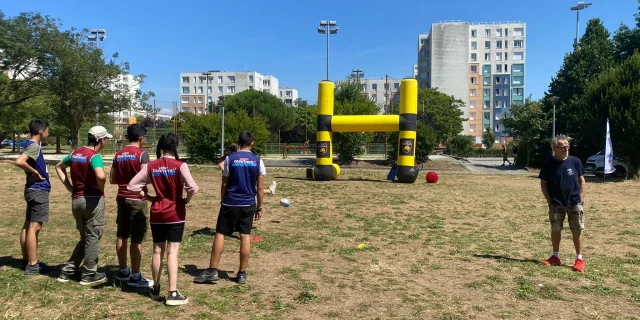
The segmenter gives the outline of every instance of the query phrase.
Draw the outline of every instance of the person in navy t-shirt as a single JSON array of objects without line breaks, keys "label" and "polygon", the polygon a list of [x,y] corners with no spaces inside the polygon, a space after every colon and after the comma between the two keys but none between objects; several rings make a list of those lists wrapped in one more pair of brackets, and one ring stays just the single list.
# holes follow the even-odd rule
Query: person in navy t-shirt
[{"label": "person in navy t-shirt", "polygon": [[253,133],[244,130],[239,137],[240,150],[230,155],[225,159],[221,190],[221,207],[218,218],[209,267],[193,280],[197,283],[205,283],[219,280],[218,271],[218,266],[224,247],[224,237],[238,231],[241,239],[239,272],[236,279],[239,284],[246,283],[247,276],[246,271],[250,254],[250,234],[253,222],[259,220],[263,213],[262,207],[264,196],[264,181],[266,173],[263,161],[257,156],[251,152],[254,142]]},{"label": "person in navy t-shirt", "polygon": [[584,262],[582,256],[582,233],[584,229],[584,213],[583,209],[585,190],[584,167],[579,159],[569,155],[569,146],[570,138],[563,136],[558,136],[552,141],[552,146],[555,153],[553,157],[547,158],[539,175],[541,182],[541,189],[549,207],[549,219],[551,226],[551,232],[553,251],[553,255],[542,263],[552,266],[560,265],[559,248],[565,216],[568,216],[568,220],[576,252],[576,258],[573,271],[584,272]]}]

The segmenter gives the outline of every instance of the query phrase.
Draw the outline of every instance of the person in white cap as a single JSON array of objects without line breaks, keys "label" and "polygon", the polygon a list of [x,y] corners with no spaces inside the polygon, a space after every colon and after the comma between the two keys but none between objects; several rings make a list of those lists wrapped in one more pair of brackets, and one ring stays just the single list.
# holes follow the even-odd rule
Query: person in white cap
[{"label": "person in white cap", "polygon": [[[103,126],[94,126],[88,132],[88,146],[81,147],[72,152],[56,165],[56,173],[63,184],[72,195],[72,212],[76,222],[76,227],[80,234],[80,238],[70,258],[64,267],[58,281],[67,282],[73,278],[84,260],[80,285],[91,285],[107,281],[105,273],[97,273],[100,240],[104,232],[105,213],[104,194],[104,188],[106,181],[103,160],[99,153],[107,144],[111,136]],[[66,170],[70,166],[70,180]]]}]

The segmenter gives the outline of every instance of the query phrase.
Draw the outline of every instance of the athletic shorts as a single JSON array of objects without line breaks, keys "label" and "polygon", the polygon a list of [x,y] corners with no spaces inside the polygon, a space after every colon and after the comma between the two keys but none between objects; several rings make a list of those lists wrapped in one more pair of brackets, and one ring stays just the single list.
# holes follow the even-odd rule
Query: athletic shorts
[{"label": "athletic shorts", "polygon": [[256,204],[249,206],[229,206],[223,205],[221,206],[216,226],[216,233],[227,235],[230,235],[237,231],[241,234],[250,234],[254,218],[254,214],[256,210]]},{"label": "athletic shorts", "polygon": [[184,230],[185,222],[180,223],[158,224],[150,223],[151,228],[152,238],[154,243],[165,242],[182,242]]},{"label": "athletic shorts", "polygon": [[570,230],[574,232],[580,232],[584,231],[584,213],[582,205],[578,205],[570,207],[563,207],[551,205],[549,208],[549,219],[551,226],[552,231],[559,231],[563,230],[563,225],[566,215],[569,224]]},{"label": "athletic shorts", "polygon": [[49,214],[49,191],[33,189],[25,189],[24,194],[24,198],[27,203],[25,220],[31,222],[48,222]]},{"label": "athletic shorts", "polygon": [[127,239],[130,238],[133,243],[141,243],[145,238],[147,230],[147,204],[145,200],[135,200],[119,196],[116,198],[117,206],[117,232],[116,234],[117,238]]}]

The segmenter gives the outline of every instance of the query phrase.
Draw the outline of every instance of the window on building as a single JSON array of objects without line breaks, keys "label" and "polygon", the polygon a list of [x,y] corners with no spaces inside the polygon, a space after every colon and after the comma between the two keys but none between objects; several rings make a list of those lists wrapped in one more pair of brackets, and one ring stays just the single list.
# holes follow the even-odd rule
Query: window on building
[{"label": "window on building", "polygon": [[523,72],[523,65],[521,64],[513,64],[512,67],[512,72]]},{"label": "window on building", "polygon": [[429,44],[429,40],[428,38],[425,38],[421,39],[421,44],[423,45],[427,45]]},{"label": "window on building", "polygon": [[477,38],[477,30],[473,29],[472,31],[471,29],[471,38]]},{"label": "window on building", "polygon": [[496,36],[498,37],[502,37],[502,29],[496,29]]},{"label": "window on building", "polygon": [[209,86],[207,88],[207,93],[210,94],[212,93],[212,88],[213,87]]},{"label": "window on building", "polygon": [[474,65],[472,66],[471,67],[471,72],[473,73],[477,73],[477,67],[478,66]]},{"label": "window on building", "polygon": [[502,72],[502,66],[501,64],[497,64],[496,67],[496,72]]},{"label": "window on building", "polygon": [[485,58],[484,56],[485,61],[490,61],[491,59],[490,60],[491,54],[489,53],[485,53]]},{"label": "window on building", "polygon": [[495,108],[499,108],[499,101],[494,101],[494,106]]},{"label": "window on building", "polygon": [[523,48],[523,40],[514,40],[513,43],[513,47],[516,48]]},{"label": "window on building", "polygon": [[223,77],[222,76],[218,76],[217,79],[217,83],[222,83],[223,81]]},{"label": "window on building", "polygon": [[484,97],[489,97],[490,95],[490,89],[484,89],[484,94],[483,92]]},{"label": "window on building", "polygon": [[197,76],[193,76],[193,82],[194,84],[197,83]]},{"label": "window on building", "polygon": [[205,81],[205,77],[201,76],[199,76],[198,79],[198,83],[203,83]]},{"label": "window on building", "polygon": [[249,75],[248,79],[249,77],[249,82],[252,83],[254,82],[254,76],[253,75]]},{"label": "window on building", "polygon": [[512,103],[512,105],[522,105],[523,103],[523,101],[521,100],[514,100]]},{"label": "window on building", "polygon": [[504,42],[504,48],[507,49],[509,48],[509,42],[510,41],[506,40]]},{"label": "window on building", "polygon": [[[500,89],[495,89],[495,96],[500,96]],[[498,77],[497,80],[499,79]]]},{"label": "window on building", "polygon": [[202,94],[203,92],[203,88],[204,87],[200,86],[198,88],[198,93]]},{"label": "window on building", "polygon": [[203,97],[198,97],[197,99],[197,103],[203,103]]},{"label": "window on building", "polygon": [[521,76],[514,76],[512,80],[513,84],[515,85],[519,85],[523,84],[523,77]]},{"label": "window on building", "polygon": [[507,28],[505,28],[504,31],[505,37],[509,36],[508,35],[508,33],[509,29]]},{"label": "window on building", "polygon": [[371,86],[372,90],[375,91],[377,90],[377,84],[373,83]]},{"label": "window on building", "polygon": [[485,29],[485,37],[491,37],[491,29]]},{"label": "window on building", "polygon": [[472,77],[470,78],[471,84],[477,84],[477,79],[476,77]]},{"label": "window on building", "polygon": [[471,44],[471,48],[472,50],[476,50],[477,48],[477,43],[476,41],[472,41]]},{"label": "window on building", "polygon": [[476,112],[471,112],[469,113],[470,117],[469,116],[470,120],[475,120],[476,116]]},{"label": "window on building", "polygon": [[400,87],[400,83],[394,83],[394,89],[398,90]]},{"label": "window on building", "polygon": [[483,119],[486,120],[490,120],[491,114],[490,112],[483,112]]},{"label": "window on building", "polygon": [[524,36],[524,28],[514,28],[513,36]]},{"label": "window on building", "polygon": [[420,68],[427,68],[428,66],[428,62],[426,61],[421,61],[419,64]]},{"label": "window on building", "polygon": [[475,97],[476,95],[476,89],[470,89],[470,95],[471,97]]},{"label": "window on building", "polygon": [[491,85],[491,78],[489,77],[484,77],[483,85]]},{"label": "window on building", "polygon": [[508,72],[508,64],[504,64],[504,71],[507,72]]},{"label": "window on building", "polygon": [[203,112],[203,108],[202,107],[198,107],[197,110],[198,114],[202,114]]},{"label": "window on building", "polygon": [[189,97],[182,97],[181,100],[182,103],[187,103],[188,105],[189,101]]},{"label": "window on building", "polygon": [[421,50],[422,57],[429,57],[429,50],[423,50],[422,52]]},{"label": "window on building", "polygon": [[182,83],[189,83],[189,77],[182,77]]},{"label": "window on building", "polygon": [[[470,128],[469,131],[471,132],[475,132],[476,130],[476,124],[470,124]],[[476,118],[472,119],[475,120],[475,119]]]},{"label": "window on building", "polygon": [[504,54],[504,60],[507,61],[508,59],[508,54],[506,51]]},{"label": "window on building", "polygon": [[484,101],[483,108],[484,109],[490,109],[490,101],[488,100],[486,101]]},{"label": "window on building", "polygon": [[523,94],[523,89],[521,88],[514,88],[513,91],[513,96],[522,96]]},{"label": "window on building", "polygon": [[389,87],[388,83],[385,83],[384,86],[384,90],[388,90],[389,88]]},{"label": "window on building", "polygon": [[292,91],[286,91],[285,95],[288,97],[291,97],[292,95]]},{"label": "window on building", "polygon": [[498,49],[502,49],[502,43],[504,42],[500,41],[496,41],[496,48]]},{"label": "window on building", "polygon": [[470,104],[470,108],[471,108],[475,109],[477,105],[477,101],[471,101]]},{"label": "window on building", "polygon": [[218,93],[223,93],[223,87],[222,86],[218,86]]},{"label": "window on building", "polygon": [[235,86],[227,86],[227,93],[235,93]]},{"label": "window on building", "polygon": [[513,60],[523,60],[523,52],[514,52],[513,55]]},{"label": "window on building", "polygon": [[182,87],[182,93],[185,94],[189,94],[190,92],[190,88],[188,87]]},{"label": "window on building", "polygon": [[367,84],[362,84],[363,91],[365,91],[366,93],[367,89]]},{"label": "window on building", "polygon": [[372,99],[373,102],[377,102],[377,95],[372,95],[371,99]]},{"label": "window on building", "polygon": [[235,76],[227,76],[227,82],[234,83],[235,83]]},{"label": "window on building", "polygon": [[209,96],[207,98],[207,102],[210,103],[211,103],[213,99],[211,98],[213,97]]},{"label": "window on building", "polygon": [[263,89],[264,94],[265,93],[269,93],[269,90],[267,89]]},{"label": "window on building", "polygon": [[182,110],[182,112],[190,112],[190,108],[188,107],[183,107]]},{"label": "window on building", "polygon": [[491,73],[491,65],[484,65],[483,68],[483,73]]},{"label": "window on building", "polygon": [[264,80],[263,83],[264,86],[270,86],[270,80]]},{"label": "window on building", "polygon": [[471,53],[471,61],[477,61],[477,54],[475,53]]},{"label": "window on building", "polygon": [[490,49],[491,47],[491,41],[485,41],[485,42],[484,48],[486,49]]},{"label": "window on building", "polygon": [[502,61],[502,54],[503,53],[500,52],[496,53],[496,61]]}]

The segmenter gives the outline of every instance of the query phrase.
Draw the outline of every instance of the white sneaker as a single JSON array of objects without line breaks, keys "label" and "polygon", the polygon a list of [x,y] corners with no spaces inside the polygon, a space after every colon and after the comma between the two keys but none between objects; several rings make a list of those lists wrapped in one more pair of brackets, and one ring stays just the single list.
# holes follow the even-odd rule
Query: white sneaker
[{"label": "white sneaker", "polygon": [[268,188],[271,192],[271,195],[274,195],[276,192],[277,183],[274,181],[272,181],[272,182]]}]

